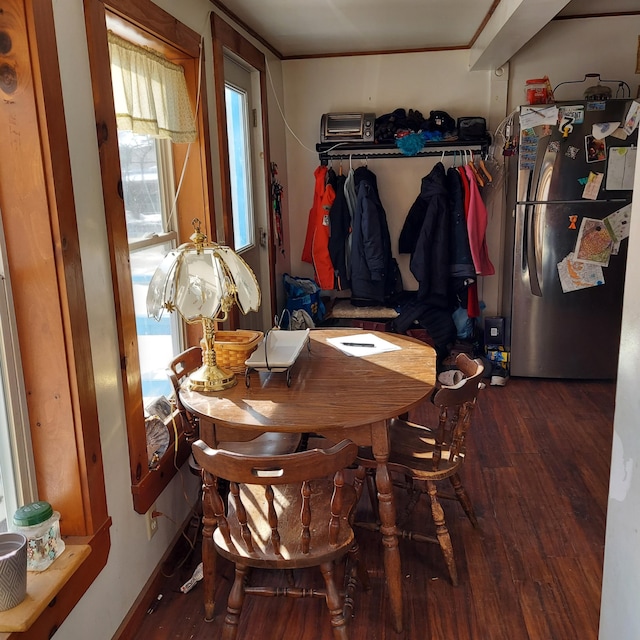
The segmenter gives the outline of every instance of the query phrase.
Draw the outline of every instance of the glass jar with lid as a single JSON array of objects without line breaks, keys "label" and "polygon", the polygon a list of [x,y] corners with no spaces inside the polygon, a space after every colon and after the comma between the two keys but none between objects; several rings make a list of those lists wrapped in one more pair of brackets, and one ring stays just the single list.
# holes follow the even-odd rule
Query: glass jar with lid
[{"label": "glass jar with lid", "polygon": [[14,513],[12,530],[22,533],[27,537],[27,571],[44,571],[65,550],[65,542],[61,539],[59,522],[60,516],[47,501],[36,501],[20,508]]}]

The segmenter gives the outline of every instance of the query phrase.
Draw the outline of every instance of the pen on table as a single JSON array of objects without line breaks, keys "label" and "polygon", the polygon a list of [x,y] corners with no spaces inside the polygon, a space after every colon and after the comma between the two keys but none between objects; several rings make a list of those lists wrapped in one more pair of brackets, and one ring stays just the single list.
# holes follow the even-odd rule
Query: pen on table
[{"label": "pen on table", "polygon": [[345,346],[354,347],[365,347],[372,348],[376,346],[372,343],[350,342],[341,342],[341,345]]}]

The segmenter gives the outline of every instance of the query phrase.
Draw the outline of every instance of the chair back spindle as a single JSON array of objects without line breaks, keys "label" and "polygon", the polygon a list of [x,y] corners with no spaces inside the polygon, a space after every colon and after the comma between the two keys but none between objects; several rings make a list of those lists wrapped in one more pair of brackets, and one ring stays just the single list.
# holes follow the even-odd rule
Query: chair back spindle
[{"label": "chair back spindle", "polygon": [[268,519],[271,530],[271,540],[273,548],[275,554],[280,554],[280,535],[278,529],[278,519],[274,504],[274,493],[272,485],[266,485],[265,490],[265,496],[268,506]]}]

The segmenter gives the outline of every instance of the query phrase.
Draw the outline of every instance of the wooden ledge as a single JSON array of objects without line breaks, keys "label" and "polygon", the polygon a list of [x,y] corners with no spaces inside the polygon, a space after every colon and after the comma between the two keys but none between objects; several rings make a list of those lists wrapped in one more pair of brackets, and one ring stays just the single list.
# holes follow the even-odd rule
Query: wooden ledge
[{"label": "wooden ledge", "polygon": [[352,305],[350,299],[336,299],[326,318],[345,319],[365,319],[369,318],[382,319],[394,319],[398,317],[398,312],[393,308],[381,306],[364,307],[360,307]]},{"label": "wooden ledge", "polygon": [[27,594],[22,603],[13,608],[0,613],[0,632],[27,632],[38,618],[91,553],[91,545],[66,545],[65,550],[47,569],[41,572],[27,572]]}]

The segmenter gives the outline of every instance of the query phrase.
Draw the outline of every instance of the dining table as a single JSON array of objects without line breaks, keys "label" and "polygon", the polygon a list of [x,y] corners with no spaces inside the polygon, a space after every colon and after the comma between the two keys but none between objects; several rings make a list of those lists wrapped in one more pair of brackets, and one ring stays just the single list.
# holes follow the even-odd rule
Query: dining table
[{"label": "dining table", "polygon": [[[192,391],[186,379],[179,392],[182,405],[199,419],[199,438],[212,448],[225,441],[248,441],[265,432],[314,433],[335,442],[348,438],[360,446],[370,446],[377,464],[375,473],[385,574],[393,628],[400,633],[403,626],[402,571],[396,524],[396,506],[387,464],[390,448],[388,425],[391,418],[407,413],[428,398],[436,385],[436,351],[427,343],[405,335],[343,327],[312,329],[308,334],[308,341],[287,371],[263,369],[247,372],[246,384],[242,376],[232,388],[217,392]],[[203,542],[202,555],[204,579],[205,618],[213,619],[216,557],[212,536],[215,519],[207,499],[203,500]],[[370,347],[343,347],[348,342],[366,344]]]}]

